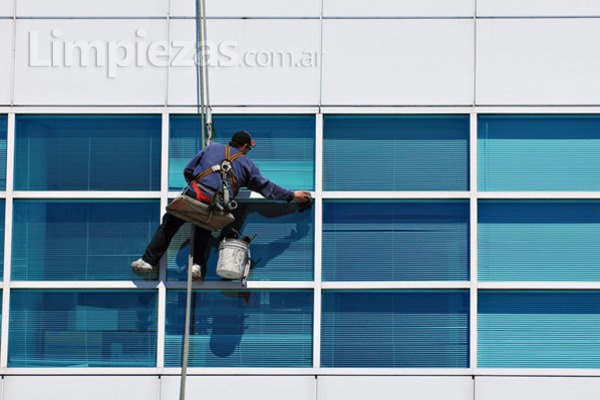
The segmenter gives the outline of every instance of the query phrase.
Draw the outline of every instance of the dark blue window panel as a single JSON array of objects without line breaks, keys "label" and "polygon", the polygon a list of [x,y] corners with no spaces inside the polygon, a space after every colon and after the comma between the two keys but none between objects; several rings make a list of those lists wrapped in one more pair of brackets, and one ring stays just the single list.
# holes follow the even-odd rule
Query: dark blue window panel
[{"label": "dark blue window panel", "polygon": [[469,366],[469,292],[465,290],[413,290],[341,291],[323,291],[322,305],[321,367],[364,368],[435,368],[465,368]]},{"label": "dark blue window panel", "polygon": [[129,264],[140,256],[153,234],[158,224],[160,206],[158,201],[130,200],[15,200],[13,211],[12,267],[11,279],[16,280],[124,280],[138,279],[131,271]]},{"label": "dark blue window panel", "polygon": [[323,185],[325,190],[334,191],[428,191],[469,190],[469,115],[437,115],[433,116],[397,115],[369,116],[328,115],[324,117]]},{"label": "dark blue window panel", "polygon": [[156,367],[157,292],[145,290],[128,291],[104,290],[83,291],[79,290],[11,290],[8,367]]},{"label": "dark blue window panel", "polygon": [[[314,190],[315,130],[315,117],[311,115],[217,115],[212,119],[216,129],[215,142],[227,144],[234,133],[243,129],[251,134],[257,145],[248,155],[256,164],[264,176],[279,185],[292,190],[299,189]],[[202,147],[200,117],[195,115],[189,116],[172,116],[170,122],[169,179],[169,188],[178,189],[184,186],[183,169],[188,162]]]},{"label": "dark blue window panel", "polygon": [[[237,368],[258,367],[281,368],[312,368],[313,331],[313,291],[301,291],[263,290],[236,292],[232,291],[204,291],[192,292],[192,314],[188,366],[193,367],[233,367]],[[180,367],[185,318],[186,298],[185,291],[167,291],[166,339],[165,348],[165,367]]]},{"label": "dark blue window panel", "polygon": [[481,201],[479,205],[478,238],[478,276],[481,281],[600,281],[600,270],[597,265],[600,257],[600,201],[575,200],[561,201],[535,200],[537,201]]},{"label": "dark blue window panel", "polygon": [[4,250],[5,228],[5,200],[0,200],[0,257],[0,280],[3,279],[4,271]]},{"label": "dark blue window panel", "polygon": [[410,281],[469,280],[469,205],[467,201],[325,201],[323,205],[323,237],[322,241],[323,279],[327,281]]},{"label": "dark blue window panel", "polygon": [[116,115],[19,115],[16,120],[15,155],[15,190],[160,190],[160,180],[161,117],[152,115],[144,116]]},{"label": "dark blue window panel", "polygon": [[7,145],[7,127],[8,121],[6,115],[0,115],[0,190],[6,190],[6,179]]},{"label": "dark blue window panel", "polygon": [[478,140],[478,190],[493,191],[595,191],[600,189],[600,119],[600,115],[485,115],[479,117]]},{"label": "dark blue window panel", "polygon": [[[239,203],[235,221],[232,226],[237,228],[244,235],[257,237],[251,242],[251,252],[252,266],[248,280],[267,281],[309,281],[313,279],[314,271],[314,209],[299,212],[296,205],[283,202],[256,201],[245,201]],[[173,240],[167,253],[168,280],[187,280],[190,229],[189,224],[182,227]],[[221,280],[215,273],[218,259],[218,247],[222,237],[217,231],[211,239],[205,280]]]},{"label": "dark blue window panel", "polygon": [[600,291],[507,291],[487,290],[479,293],[478,308],[478,367],[487,368],[600,368]]}]

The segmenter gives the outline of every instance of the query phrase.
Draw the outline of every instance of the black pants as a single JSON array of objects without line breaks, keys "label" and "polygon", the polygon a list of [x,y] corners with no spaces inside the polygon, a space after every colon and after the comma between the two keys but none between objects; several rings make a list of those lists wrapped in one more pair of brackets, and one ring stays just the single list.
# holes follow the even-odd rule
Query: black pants
[{"label": "black pants", "polygon": [[[170,214],[166,213],[163,217],[161,224],[155,233],[151,241],[147,247],[141,259],[154,266],[158,265],[160,260],[167,250],[170,244],[172,239],[180,228],[187,222]],[[194,263],[202,266],[203,272],[206,267],[204,264],[205,252],[210,242],[211,231],[194,226],[195,227],[193,249],[194,247]]]}]

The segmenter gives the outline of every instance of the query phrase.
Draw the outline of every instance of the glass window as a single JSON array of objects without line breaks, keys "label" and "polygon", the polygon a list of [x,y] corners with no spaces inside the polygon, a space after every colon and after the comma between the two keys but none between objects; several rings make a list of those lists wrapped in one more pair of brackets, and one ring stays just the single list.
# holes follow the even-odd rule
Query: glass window
[{"label": "glass window", "polygon": [[[247,130],[258,144],[248,156],[256,163],[263,175],[275,183],[291,190],[301,189],[314,190],[315,121],[314,115],[217,115],[212,118],[216,129],[215,142],[227,144],[236,131]],[[178,189],[184,186],[183,169],[190,160],[202,147],[200,117],[196,115],[186,116],[171,116],[170,125],[169,184],[170,189]]]},{"label": "glass window", "polygon": [[12,280],[126,280],[137,279],[130,269],[130,263],[141,255],[157,227],[160,206],[158,201],[130,200],[15,200],[13,210],[12,267]]},{"label": "glass window", "polygon": [[322,244],[323,272],[323,279],[327,281],[353,281],[468,280],[469,273],[469,205],[467,201],[324,201],[323,206],[323,240]]},{"label": "glass window", "polygon": [[324,119],[323,184],[325,190],[334,191],[416,191],[469,190],[469,115],[439,115],[435,116],[395,115],[370,116],[344,115],[326,115]]},{"label": "glass window", "polygon": [[[192,298],[193,302],[188,366],[193,367],[270,367],[277,368],[300,367],[312,368],[313,292],[307,291],[257,290],[253,291],[203,291],[193,291]],[[186,304],[186,292],[179,290],[169,290],[167,296],[165,367],[180,367]]]},{"label": "glass window", "polygon": [[[296,205],[283,202],[255,201],[240,202],[235,214],[236,219],[231,227],[237,228],[242,236],[256,237],[252,240],[250,248],[252,264],[248,280],[273,281],[308,281],[313,279],[314,263],[314,212],[312,208],[300,213]],[[168,280],[187,280],[190,230],[188,224],[181,229],[174,238],[167,253]],[[209,245],[209,255],[205,280],[221,280],[216,274],[219,244],[226,231],[221,234],[215,233]]]},{"label": "glass window", "polygon": [[4,276],[4,250],[5,228],[5,200],[1,198],[0,203],[0,280],[2,280]]},{"label": "glass window", "polygon": [[478,190],[495,191],[595,191],[600,189],[600,162],[600,115],[484,115],[479,117],[478,137]]},{"label": "glass window", "polygon": [[598,268],[600,235],[600,202],[580,200],[556,201],[539,201],[481,201],[479,205],[478,238],[478,257],[479,279],[484,281],[600,281],[600,272]]},{"label": "glass window", "polygon": [[371,291],[335,291],[323,291],[322,305],[321,367],[388,368],[427,367],[466,368],[469,364],[469,291],[424,290],[393,291],[389,290]]},{"label": "glass window", "polygon": [[600,291],[503,291],[487,290],[479,293],[478,308],[478,366],[485,368],[600,368],[600,348],[597,344],[600,340]]},{"label": "glass window", "polygon": [[14,185],[16,190],[160,190],[160,180],[161,116],[69,115],[19,115],[16,119],[15,158],[15,181]]},{"label": "glass window", "polygon": [[11,290],[8,367],[156,367],[157,292],[144,290],[129,291],[103,290],[88,291],[66,290]]},{"label": "glass window", "polygon": [[0,115],[0,190],[6,190],[6,181],[7,143],[7,128],[8,120],[6,115]]}]

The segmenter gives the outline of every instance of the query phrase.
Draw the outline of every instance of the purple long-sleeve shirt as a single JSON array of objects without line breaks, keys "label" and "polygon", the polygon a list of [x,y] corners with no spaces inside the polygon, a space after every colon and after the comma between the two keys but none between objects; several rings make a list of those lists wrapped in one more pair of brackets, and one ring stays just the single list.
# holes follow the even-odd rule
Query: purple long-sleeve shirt
[{"label": "purple long-sleeve shirt", "polygon": [[[272,182],[266,178],[260,173],[259,169],[248,157],[240,156],[232,162],[233,174],[237,183],[237,188],[244,187],[259,193],[264,197],[268,199],[292,201],[294,197],[294,192],[284,188]],[[187,165],[184,170],[184,174],[186,181],[191,182],[195,177],[214,165],[219,164],[225,159],[226,146],[218,143],[214,143],[209,145],[199,152],[194,157]],[[199,183],[214,190],[219,190],[222,186],[222,179],[219,171],[208,175],[201,179]],[[234,147],[230,147],[230,157],[241,151]],[[237,194],[232,192],[231,185],[228,185],[230,198],[234,199]]]}]

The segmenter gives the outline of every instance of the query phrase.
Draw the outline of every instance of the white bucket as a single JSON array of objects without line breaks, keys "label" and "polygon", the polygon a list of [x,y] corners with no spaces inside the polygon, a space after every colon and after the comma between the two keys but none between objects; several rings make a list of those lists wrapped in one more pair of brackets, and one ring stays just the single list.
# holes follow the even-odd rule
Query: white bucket
[{"label": "white bucket", "polygon": [[240,279],[244,279],[248,273],[250,265],[250,252],[249,245],[246,241],[235,239],[224,239],[219,246],[219,257],[216,272],[222,278],[235,280]]}]

